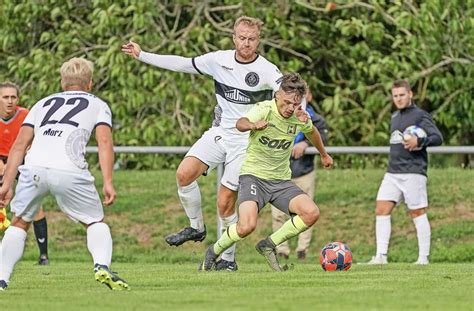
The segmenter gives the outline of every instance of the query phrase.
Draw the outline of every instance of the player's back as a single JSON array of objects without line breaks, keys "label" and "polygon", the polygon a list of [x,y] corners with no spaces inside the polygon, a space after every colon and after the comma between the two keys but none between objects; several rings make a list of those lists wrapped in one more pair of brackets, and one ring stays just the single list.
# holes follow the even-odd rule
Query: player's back
[{"label": "player's back", "polygon": [[85,159],[86,146],[95,127],[102,124],[112,127],[112,118],[110,109],[106,103],[97,97],[89,93],[81,91],[68,91],[47,96],[35,104],[22,125],[34,127],[34,137],[32,145],[25,158],[25,165],[52,168],[69,171],[82,171],[87,169],[88,165]]}]

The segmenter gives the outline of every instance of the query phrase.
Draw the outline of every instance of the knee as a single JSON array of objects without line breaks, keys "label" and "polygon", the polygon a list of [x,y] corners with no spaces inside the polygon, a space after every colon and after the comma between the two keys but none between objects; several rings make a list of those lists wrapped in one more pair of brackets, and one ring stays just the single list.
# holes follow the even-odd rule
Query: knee
[{"label": "knee", "polygon": [[256,223],[243,223],[239,221],[237,225],[237,232],[240,237],[243,238],[247,236],[252,233],[255,229],[256,227]]},{"label": "knee", "polygon": [[319,218],[320,214],[318,207],[315,204],[313,207],[309,208],[307,208],[300,214],[299,215],[303,221],[307,226],[311,226],[315,223],[316,223]]},{"label": "knee", "polygon": [[226,216],[230,216],[235,210],[235,197],[234,195],[220,194],[217,199],[217,205],[219,212],[220,215],[225,217]]},{"label": "knee", "polygon": [[310,226],[317,222],[320,216],[320,212],[316,205],[315,208],[314,208],[309,211],[308,211],[305,223],[306,224]]},{"label": "knee", "polygon": [[184,187],[189,185],[190,183],[191,185],[192,180],[189,179],[189,174],[186,169],[179,167],[178,168],[176,174],[176,180],[179,187]]},{"label": "knee", "polygon": [[410,209],[409,213],[412,218],[415,218],[421,216],[426,213],[426,209],[424,208],[419,208],[421,209],[411,210]]}]

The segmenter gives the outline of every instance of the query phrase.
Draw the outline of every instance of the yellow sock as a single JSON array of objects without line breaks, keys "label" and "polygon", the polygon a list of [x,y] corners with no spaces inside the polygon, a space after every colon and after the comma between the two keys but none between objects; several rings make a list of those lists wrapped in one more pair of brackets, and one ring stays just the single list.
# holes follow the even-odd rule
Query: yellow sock
[{"label": "yellow sock", "polygon": [[231,224],[227,229],[222,235],[220,239],[214,244],[214,253],[218,255],[222,253],[227,249],[233,245],[235,243],[243,239],[237,233],[236,224]]},{"label": "yellow sock", "polygon": [[286,222],[276,231],[269,238],[275,243],[273,244],[278,245],[306,230],[309,228],[303,221],[300,216],[296,216],[291,218]]}]

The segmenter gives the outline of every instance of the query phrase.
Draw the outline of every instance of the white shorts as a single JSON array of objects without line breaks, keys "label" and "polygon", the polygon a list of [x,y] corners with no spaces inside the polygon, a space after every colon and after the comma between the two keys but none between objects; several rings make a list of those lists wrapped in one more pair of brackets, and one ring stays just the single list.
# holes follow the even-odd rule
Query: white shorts
[{"label": "white shorts", "polygon": [[386,173],[378,191],[377,197],[376,201],[392,201],[398,204],[404,201],[409,209],[418,209],[428,207],[427,188],[427,180],[426,176],[419,174],[398,174]]},{"label": "white shorts", "polygon": [[201,137],[191,148],[186,155],[186,157],[192,156],[197,158],[207,165],[209,168],[206,174],[220,164],[224,164],[224,172],[221,180],[221,184],[233,191],[237,191],[239,183],[239,176],[241,167],[245,158],[246,151],[248,144],[248,135],[232,135],[232,131],[219,127],[212,127],[205,132]]},{"label": "white shorts", "polygon": [[100,221],[104,218],[103,207],[98,193],[94,185],[94,177],[87,170],[83,172],[79,173],[40,167],[27,167],[23,165],[19,167],[20,174],[16,192],[11,204],[11,211],[17,216],[28,222],[33,221],[36,214],[41,206],[41,202],[46,195],[50,192],[56,199],[57,203],[62,211],[70,218],[76,222],[80,222],[85,224],[89,224]]}]

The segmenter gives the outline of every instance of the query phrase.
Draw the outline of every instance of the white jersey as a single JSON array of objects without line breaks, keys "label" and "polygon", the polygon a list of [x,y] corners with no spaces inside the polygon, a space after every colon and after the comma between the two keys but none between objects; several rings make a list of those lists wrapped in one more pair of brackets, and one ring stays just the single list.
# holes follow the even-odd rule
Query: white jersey
[{"label": "white jersey", "polygon": [[223,50],[209,53],[193,58],[192,61],[194,67],[199,73],[209,75],[213,77],[215,84],[215,90],[217,101],[213,126],[220,126],[226,129],[231,129],[232,134],[245,135],[249,133],[240,133],[235,127],[238,119],[242,117],[258,102],[272,99],[274,92],[278,91],[282,76],[278,68],[259,54],[254,61],[247,63],[243,63],[236,60],[235,56],[236,50]]},{"label": "white jersey", "polygon": [[97,125],[106,125],[112,127],[112,116],[111,111],[107,104],[97,97],[89,93],[81,91],[68,91],[55,94],[42,99],[35,104],[23,122],[23,126],[30,126],[34,128],[34,137],[32,145],[25,158],[25,166],[36,166],[78,172],[88,169],[88,165],[85,159],[86,147],[92,132]]}]

